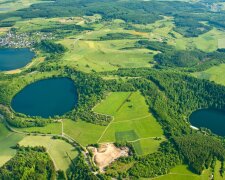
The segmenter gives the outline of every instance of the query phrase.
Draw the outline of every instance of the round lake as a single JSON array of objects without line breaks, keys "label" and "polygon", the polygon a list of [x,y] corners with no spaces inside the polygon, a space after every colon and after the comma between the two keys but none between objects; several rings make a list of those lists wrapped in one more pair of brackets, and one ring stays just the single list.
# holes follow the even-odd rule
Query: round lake
[{"label": "round lake", "polygon": [[201,109],[203,110],[198,110],[192,113],[190,117],[190,123],[194,126],[200,128],[200,127],[204,127],[211,130],[214,133],[221,136],[225,136],[225,112],[220,110],[210,109]]},{"label": "round lake", "polygon": [[26,65],[32,60],[35,55],[35,53],[26,48],[24,49],[12,49],[8,48],[10,49],[0,49],[0,71],[5,71],[12,70],[24,67]]},{"label": "round lake", "polygon": [[50,116],[61,115],[71,110],[76,106],[78,99],[77,90],[72,80],[68,78],[53,78],[51,79],[41,80],[27,86],[14,97],[11,103],[12,108],[17,112],[32,116],[40,116],[46,118]]}]

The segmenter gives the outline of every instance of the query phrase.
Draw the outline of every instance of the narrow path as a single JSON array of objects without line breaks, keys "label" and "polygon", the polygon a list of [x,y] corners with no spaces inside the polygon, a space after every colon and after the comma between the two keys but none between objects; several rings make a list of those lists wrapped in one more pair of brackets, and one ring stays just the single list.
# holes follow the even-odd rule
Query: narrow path
[{"label": "narrow path", "polygon": [[97,142],[98,143],[99,143],[101,139],[105,134],[110,125],[113,123],[114,119],[114,117],[112,115],[113,119],[112,120],[107,126],[101,135]]},{"label": "narrow path", "polygon": [[49,147],[48,145],[47,151],[46,151],[52,160],[56,170],[59,170],[59,168],[58,168],[56,163],[54,159],[49,152],[51,148],[52,144],[52,142],[50,142]]}]

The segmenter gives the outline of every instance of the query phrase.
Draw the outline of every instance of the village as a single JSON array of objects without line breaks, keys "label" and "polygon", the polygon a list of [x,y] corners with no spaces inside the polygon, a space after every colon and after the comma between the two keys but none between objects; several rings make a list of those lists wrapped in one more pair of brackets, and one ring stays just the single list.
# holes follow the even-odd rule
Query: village
[{"label": "village", "polygon": [[10,31],[5,34],[6,35],[0,36],[0,48],[4,47],[13,48],[28,48],[32,47],[35,43],[40,41],[43,40],[50,40],[54,39],[53,33],[32,32],[34,33],[24,33],[16,34],[18,33],[14,30],[10,30]]}]

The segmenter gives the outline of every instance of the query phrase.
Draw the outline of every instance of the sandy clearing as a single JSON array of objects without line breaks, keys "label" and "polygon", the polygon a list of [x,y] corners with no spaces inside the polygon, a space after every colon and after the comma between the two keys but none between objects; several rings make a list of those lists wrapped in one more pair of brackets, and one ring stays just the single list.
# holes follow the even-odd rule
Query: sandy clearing
[{"label": "sandy clearing", "polygon": [[89,147],[90,151],[91,149],[93,153],[93,159],[96,165],[99,167],[100,171],[100,172],[104,172],[104,168],[111,164],[114,161],[120,157],[127,157],[128,155],[129,149],[126,147],[117,148],[114,144],[110,143],[105,143],[107,144],[101,144],[99,148]]}]

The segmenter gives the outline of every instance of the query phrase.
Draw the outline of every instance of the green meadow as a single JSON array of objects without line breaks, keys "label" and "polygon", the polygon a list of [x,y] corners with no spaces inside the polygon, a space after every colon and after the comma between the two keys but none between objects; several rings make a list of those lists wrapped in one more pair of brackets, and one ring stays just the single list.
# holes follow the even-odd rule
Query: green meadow
[{"label": "green meadow", "polygon": [[68,135],[74,139],[81,144],[81,145],[86,146],[89,144],[93,144],[97,143],[98,140],[105,128],[105,126],[96,125],[91,123],[88,123],[84,121],[79,120],[77,121],[76,122],[68,119],[64,121],[64,133]]},{"label": "green meadow", "polygon": [[[156,151],[162,141],[160,140],[154,140],[155,137],[162,137],[164,140],[163,132],[162,128],[153,116],[148,110],[144,97],[138,92],[114,92],[109,94],[107,98],[99,104],[94,109],[95,112],[112,115],[115,118],[111,122],[105,129],[98,141],[98,142],[102,143],[106,142],[125,141],[131,142],[133,144],[136,151],[139,155],[142,155],[154,152]],[[109,105],[113,108],[108,109]]]},{"label": "green meadow", "polygon": [[61,134],[62,132],[62,127],[61,123],[57,122],[59,123],[53,123],[45,125],[47,126],[41,127],[36,127],[20,128],[14,128],[14,129],[25,132],[32,133],[37,133],[52,134]]},{"label": "green meadow", "polygon": [[211,52],[223,47],[224,47],[224,38],[225,32],[219,30],[215,28],[214,29],[197,37],[191,38],[186,38],[180,35],[176,35],[176,38],[168,41],[169,44],[174,45],[177,49],[181,49],[181,50],[198,48],[199,49],[206,52]]},{"label": "green meadow", "polygon": [[1,166],[6,162],[12,158],[16,153],[16,150],[11,148],[12,147],[16,145],[24,136],[23,135],[14,133],[9,131],[4,125],[5,124],[0,123],[0,166]]},{"label": "green meadow", "polygon": [[200,72],[193,73],[192,75],[198,78],[202,79],[206,79],[222,85],[225,85],[225,79],[223,75],[224,75],[225,69],[225,64],[220,64],[222,65],[215,66],[208,69],[204,71]]},{"label": "green meadow", "polygon": [[138,67],[152,67],[149,63],[153,59],[153,55],[148,53],[151,51],[144,49],[133,49],[125,48],[134,46],[135,40],[112,40],[102,41],[80,40],[76,40],[76,36],[75,39],[65,39],[59,42],[61,43],[70,49],[63,57],[63,64],[69,64],[73,67],[86,72],[89,72],[94,70],[98,72],[104,71],[117,70],[118,68],[127,67],[133,68]]}]

